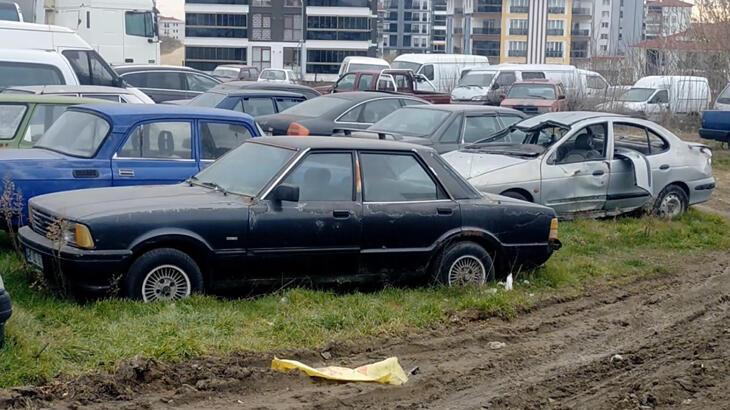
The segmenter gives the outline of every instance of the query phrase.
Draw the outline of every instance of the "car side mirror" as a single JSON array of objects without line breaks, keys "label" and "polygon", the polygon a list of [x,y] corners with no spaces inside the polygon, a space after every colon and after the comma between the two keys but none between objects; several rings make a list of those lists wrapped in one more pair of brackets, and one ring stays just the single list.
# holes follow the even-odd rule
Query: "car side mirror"
[{"label": "car side mirror", "polygon": [[286,184],[281,184],[274,189],[270,195],[270,199],[276,202],[288,201],[291,202],[299,202],[299,188],[300,187]]},{"label": "car side mirror", "polygon": [[498,90],[500,88],[499,84],[495,83],[494,83],[491,88],[493,90]]},{"label": "car side mirror", "polygon": [[566,99],[566,96],[564,95],[559,95],[558,98],[558,100],[561,100]]}]

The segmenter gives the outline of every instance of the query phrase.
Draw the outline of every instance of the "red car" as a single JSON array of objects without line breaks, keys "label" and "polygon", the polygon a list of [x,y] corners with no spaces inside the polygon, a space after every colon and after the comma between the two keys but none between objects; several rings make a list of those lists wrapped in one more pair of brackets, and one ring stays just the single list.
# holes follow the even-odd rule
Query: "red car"
[{"label": "red car", "polygon": [[556,81],[541,79],[523,81],[514,83],[500,106],[515,109],[523,112],[528,115],[535,115],[550,112],[567,111],[568,107],[565,90],[562,84]]}]

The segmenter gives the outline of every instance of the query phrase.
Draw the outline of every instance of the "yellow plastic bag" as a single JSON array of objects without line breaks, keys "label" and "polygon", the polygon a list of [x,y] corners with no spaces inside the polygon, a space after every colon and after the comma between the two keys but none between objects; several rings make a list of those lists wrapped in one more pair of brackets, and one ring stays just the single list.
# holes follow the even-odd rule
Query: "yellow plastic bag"
[{"label": "yellow plastic bag", "polygon": [[334,366],[330,366],[322,368],[313,368],[297,361],[274,358],[271,366],[272,370],[283,372],[288,372],[296,369],[300,370],[309,376],[322,378],[330,380],[358,382],[378,382],[376,383],[399,385],[404,384],[408,379],[405,373],[401,367],[396,357],[392,357],[385,360],[375,363],[362,366],[355,369]]}]

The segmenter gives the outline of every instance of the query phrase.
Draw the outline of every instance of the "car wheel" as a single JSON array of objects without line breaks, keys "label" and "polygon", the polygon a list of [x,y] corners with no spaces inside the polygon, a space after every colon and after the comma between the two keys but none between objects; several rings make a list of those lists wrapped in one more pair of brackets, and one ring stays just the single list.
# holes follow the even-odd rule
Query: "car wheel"
[{"label": "car wheel", "polygon": [[452,287],[460,287],[470,285],[482,285],[489,281],[494,280],[495,271],[493,261],[491,257],[484,248],[473,242],[459,242],[448,247],[442,254],[438,263],[437,280],[442,284]]},{"label": "car wheel", "polygon": [[203,291],[203,279],[201,271],[195,261],[188,255],[178,250],[170,248],[162,248],[149,251],[138,258],[131,266],[124,280],[124,290],[127,297],[146,302],[152,302],[160,300],[177,300],[187,298],[193,293]]},{"label": "car wheel", "polygon": [[688,196],[683,189],[676,185],[669,185],[662,190],[654,203],[653,212],[656,216],[671,219],[678,217],[687,211],[689,204]]},{"label": "car wheel", "polygon": [[530,200],[523,194],[517,191],[511,190],[501,193],[502,197],[503,196],[528,202],[530,202]]}]

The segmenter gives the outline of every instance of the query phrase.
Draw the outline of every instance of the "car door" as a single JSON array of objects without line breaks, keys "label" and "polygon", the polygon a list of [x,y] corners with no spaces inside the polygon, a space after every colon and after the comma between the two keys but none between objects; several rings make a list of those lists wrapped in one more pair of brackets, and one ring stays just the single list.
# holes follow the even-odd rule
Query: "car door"
[{"label": "car door", "polygon": [[230,123],[214,121],[199,121],[199,143],[198,150],[200,158],[200,165],[201,169],[205,168],[219,158],[224,155],[229,151],[239,146],[254,135],[256,135],[255,131],[249,126],[237,123]]},{"label": "car door", "polygon": [[458,203],[450,198],[442,186],[416,153],[406,152],[363,151],[358,154],[362,178],[363,226],[361,259],[362,271],[398,279],[403,274],[423,274],[432,256],[433,248],[446,233],[461,227],[461,215]]},{"label": "car door", "polygon": [[563,215],[576,212],[589,212],[603,209],[606,201],[609,178],[609,165],[607,153],[608,126],[605,122],[582,127],[561,141],[543,157],[541,167],[541,191],[540,195],[542,203],[555,209],[559,215]]},{"label": "car door", "polygon": [[295,202],[271,200],[269,195],[251,209],[248,238],[249,252],[253,257],[247,269],[252,275],[260,277],[333,279],[357,273],[360,247],[362,205],[356,200],[354,164],[354,154],[349,151],[313,151],[300,161],[277,185],[287,185],[299,188],[299,201]]},{"label": "car door", "polygon": [[167,184],[180,182],[199,172],[199,166],[193,151],[193,144],[192,123],[188,121],[156,121],[139,124],[133,129],[112,159],[113,184],[117,186],[132,185]]}]

